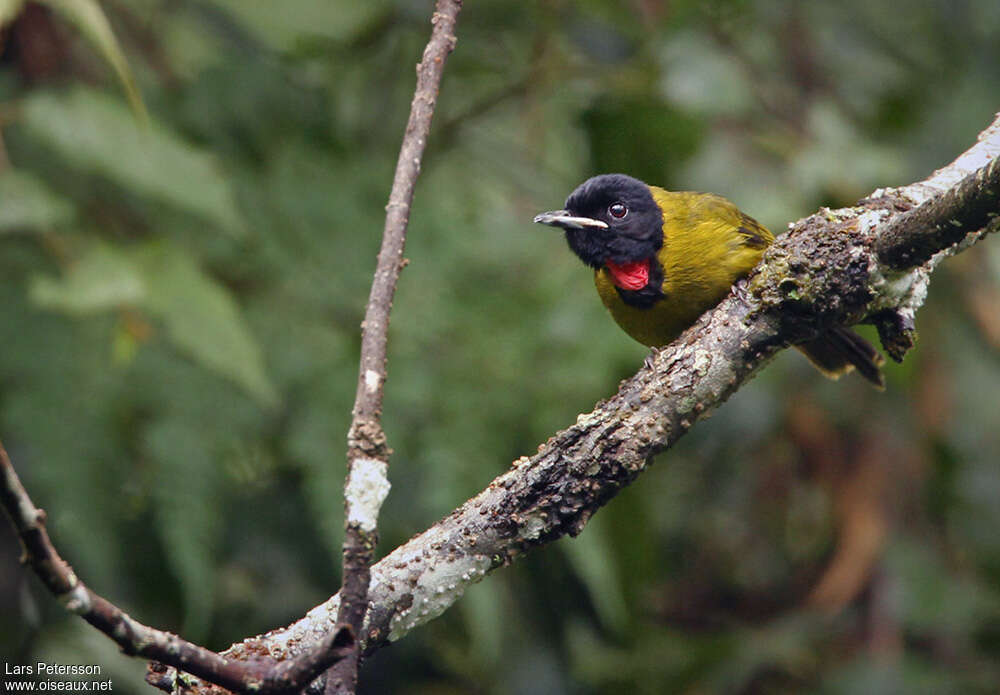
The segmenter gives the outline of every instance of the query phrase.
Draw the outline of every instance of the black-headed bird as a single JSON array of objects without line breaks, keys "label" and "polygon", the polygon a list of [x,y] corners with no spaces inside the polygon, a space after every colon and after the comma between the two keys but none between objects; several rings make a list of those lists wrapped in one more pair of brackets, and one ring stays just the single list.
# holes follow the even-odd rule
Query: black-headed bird
[{"label": "black-headed bird", "polygon": [[[592,269],[598,294],[616,322],[628,335],[646,346],[659,347],[669,343],[727,295],[736,281],[749,273],[775,238],[768,230],[729,201],[715,194],[668,191],[622,174],[605,174],[588,179],[571,193],[563,209],[537,215],[533,221],[563,229],[571,250]],[[835,326],[811,341],[797,346],[821,372],[834,379],[853,368],[880,389],[885,385],[880,367],[884,360],[868,342],[845,326]]]}]

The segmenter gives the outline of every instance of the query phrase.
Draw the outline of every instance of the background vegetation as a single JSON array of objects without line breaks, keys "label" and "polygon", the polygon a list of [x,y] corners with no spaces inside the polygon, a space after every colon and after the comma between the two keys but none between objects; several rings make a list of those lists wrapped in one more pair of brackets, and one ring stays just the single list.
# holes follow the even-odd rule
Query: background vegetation
[{"label": "background vegetation", "polygon": [[[149,109],[149,132],[140,131],[112,72],[76,28],[30,2],[0,38],[0,435],[63,552],[89,584],[144,621],[218,648],[292,620],[338,588],[345,434],[354,393],[359,329],[391,179],[431,5],[428,0],[115,0],[104,3]],[[920,179],[967,147],[1000,106],[1000,5],[993,0],[794,2],[790,0],[511,2],[466,2],[417,194],[391,332],[385,425],[395,452],[382,526],[382,553],[440,518],[603,396],[642,362],[645,350],[618,331],[596,300],[590,278],[556,233],[529,224],[534,212],[557,207],[576,184],[594,172],[623,171],[666,186],[721,192],[774,230],[822,205],[850,204],[874,189]],[[597,516],[579,538],[559,543],[485,579],[445,616],[376,656],[361,675],[366,693],[993,693],[1000,678],[1000,441],[995,396],[1000,388],[1000,245],[993,239],[941,267],[919,320],[920,345],[902,366],[890,365],[884,395],[855,378],[827,383],[793,352],[779,359]],[[9,662],[101,663],[118,693],[144,693],[143,664],[117,655],[110,642],[64,612],[19,568],[14,537],[0,524],[0,654]]]}]

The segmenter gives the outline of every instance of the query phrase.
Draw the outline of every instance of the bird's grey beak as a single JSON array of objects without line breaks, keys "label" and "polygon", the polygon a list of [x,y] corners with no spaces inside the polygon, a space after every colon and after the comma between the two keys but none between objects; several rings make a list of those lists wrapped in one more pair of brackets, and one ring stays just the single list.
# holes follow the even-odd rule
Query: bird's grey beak
[{"label": "bird's grey beak", "polygon": [[567,210],[556,210],[536,215],[533,222],[558,227],[565,229],[608,229],[608,224],[600,220],[586,217],[579,217],[571,215]]}]

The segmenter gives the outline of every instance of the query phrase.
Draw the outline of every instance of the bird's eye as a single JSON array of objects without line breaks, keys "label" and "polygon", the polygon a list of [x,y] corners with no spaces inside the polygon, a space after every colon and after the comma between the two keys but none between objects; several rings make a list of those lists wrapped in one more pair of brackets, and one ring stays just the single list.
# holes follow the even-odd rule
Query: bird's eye
[{"label": "bird's eye", "polygon": [[627,207],[623,204],[619,202],[616,202],[609,206],[608,211],[611,216],[618,219],[624,218],[627,215],[628,211]]}]

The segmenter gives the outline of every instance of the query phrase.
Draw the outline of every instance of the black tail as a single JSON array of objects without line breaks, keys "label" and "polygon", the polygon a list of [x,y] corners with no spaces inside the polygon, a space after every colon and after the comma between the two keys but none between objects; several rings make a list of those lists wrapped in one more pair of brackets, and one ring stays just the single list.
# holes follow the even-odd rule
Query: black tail
[{"label": "black tail", "polygon": [[856,368],[858,373],[878,388],[883,389],[885,385],[884,378],[880,368],[885,360],[870,343],[846,327],[837,326],[812,341],[797,346],[824,375],[834,379]]}]

